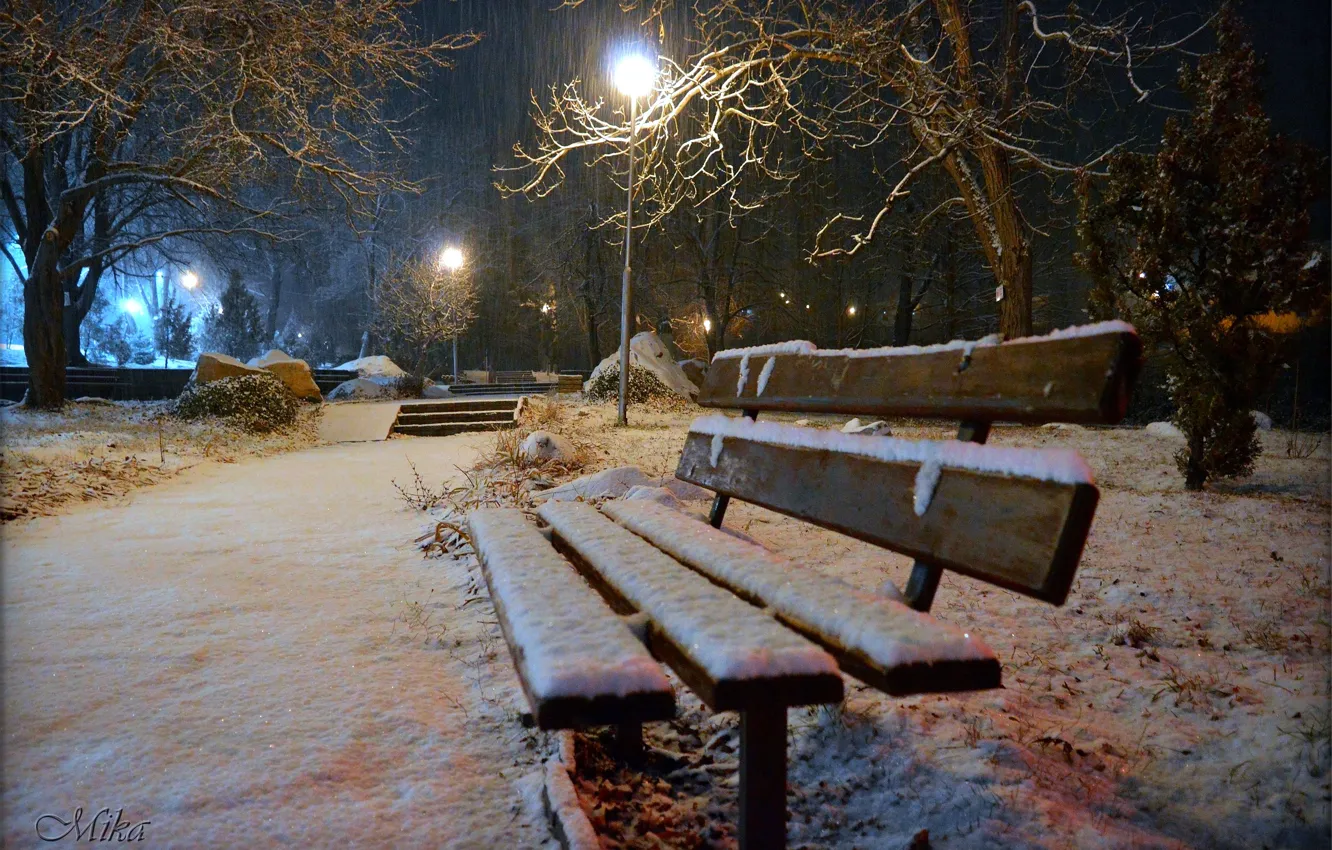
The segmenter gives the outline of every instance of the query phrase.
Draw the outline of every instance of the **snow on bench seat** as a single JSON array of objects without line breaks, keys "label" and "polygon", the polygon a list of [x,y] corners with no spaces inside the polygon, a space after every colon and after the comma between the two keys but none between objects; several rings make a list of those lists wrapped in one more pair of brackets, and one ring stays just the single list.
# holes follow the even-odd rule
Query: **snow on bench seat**
[{"label": "snow on bench seat", "polygon": [[502,627],[538,728],[554,729],[628,721],[666,719],[674,716],[674,697],[666,674],[633,633],[518,509],[489,508],[473,511],[468,518],[473,540]]},{"label": "snow on bench seat", "polygon": [[1000,665],[991,648],[963,631],[895,601],[856,588],[840,580],[797,565],[757,545],[744,541],[670,508],[650,501],[618,501],[603,504],[603,512],[683,563],[756,604],[769,608],[779,619],[824,646],[836,656],[843,670],[892,695],[991,688],[1000,685]]},{"label": "snow on bench seat", "polygon": [[590,504],[574,502],[551,502],[540,507],[539,516],[551,525],[558,545],[573,553],[591,582],[622,605],[645,614],[650,623],[649,644],[656,656],[668,662],[688,685],[714,710],[745,709],[757,703],[795,705],[840,701],[844,688],[836,662],[827,652],[779,624],[776,620],[706,579],[602,515]]}]

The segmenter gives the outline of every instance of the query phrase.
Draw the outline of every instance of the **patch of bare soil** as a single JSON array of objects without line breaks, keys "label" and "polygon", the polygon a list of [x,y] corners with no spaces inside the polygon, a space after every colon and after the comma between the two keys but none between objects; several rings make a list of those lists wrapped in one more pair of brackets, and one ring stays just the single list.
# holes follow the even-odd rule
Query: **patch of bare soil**
[{"label": "patch of bare soil", "polygon": [[250,434],[219,421],[183,421],[168,414],[170,402],[95,402],[70,402],[60,412],[34,411],[15,405],[0,410],[0,428],[4,443],[0,456],[1,522],[58,513],[72,504],[121,498],[137,488],[168,479],[186,468],[207,461],[231,463],[245,457],[269,455],[317,445],[318,407],[305,410],[296,426],[280,433]]}]

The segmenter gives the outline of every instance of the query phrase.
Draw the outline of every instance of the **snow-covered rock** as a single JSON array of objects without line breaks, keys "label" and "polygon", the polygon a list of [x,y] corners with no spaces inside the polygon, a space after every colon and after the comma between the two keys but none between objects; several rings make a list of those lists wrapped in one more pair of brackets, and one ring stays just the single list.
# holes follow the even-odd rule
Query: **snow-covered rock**
[{"label": "snow-covered rock", "polygon": [[436,384],[429,384],[423,387],[422,397],[432,399],[443,399],[453,397],[448,386]]},{"label": "snow-covered rock", "polygon": [[1041,429],[1071,431],[1083,431],[1087,430],[1084,426],[1071,423],[1046,423],[1041,426]]},{"label": "snow-covered rock", "polygon": [[262,369],[245,364],[237,359],[221,353],[208,352],[200,354],[190,381],[197,384],[206,384],[224,378],[255,374],[261,373]]},{"label": "snow-covered rock", "polygon": [[871,422],[862,424],[859,418],[854,418],[841,427],[841,433],[862,434],[873,436],[891,436],[892,432],[887,423],[882,420],[875,420]]},{"label": "snow-covered rock", "polygon": [[683,510],[681,502],[669,489],[662,487],[656,487],[641,485],[635,485],[629,489],[623,498],[627,500],[645,500],[652,501],[673,509]]},{"label": "snow-covered rock", "polygon": [[399,378],[408,374],[384,354],[360,358],[340,365],[336,369],[347,371],[356,371],[361,378],[373,377]]},{"label": "snow-covered rock", "polygon": [[[654,331],[645,331],[637,334],[630,340],[630,364],[648,370],[668,389],[686,398],[695,398],[699,389],[672,358],[662,341]],[[601,361],[589,376],[589,384],[607,369],[619,370],[620,353],[618,349]]]},{"label": "snow-covered rock", "polygon": [[296,397],[307,400],[317,401],[322,400],[322,394],[313,378],[311,369],[306,361],[293,358],[278,349],[272,349],[261,357],[253,358],[246,364],[251,367],[264,369],[276,375]]},{"label": "snow-covered rock", "polygon": [[1185,436],[1179,428],[1172,423],[1168,422],[1154,422],[1147,425],[1145,430],[1147,434],[1160,438],[1177,439],[1185,439]]},{"label": "snow-covered rock", "polygon": [[519,455],[530,462],[547,461],[567,461],[573,458],[575,450],[572,444],[566,438],[541,430],[531,432],[519,447]]},{"label": "snow-covered rock", "polygon": [[392,395],[390,388],[381,383],[364,378],[356,378],[340,384],[327,395],[329,400],[350,399],[359,400],[385,398]]},{"label": "snow-covered rock", "polygon": [[710,365],[706,360],[698,359],[681,360],[678,364],[688,380],[700,389],[703,385]]},{"label": "snow-covered rock", "polygon": [[1260,411],[1251,411],[1251,415],[1254,421],[1256,426],[1259,430],[1268,431],[1272,430],[1273,426],[1272,420],[1270,416]]},{"label": "snow-covered rock", "polygon": [[609,469],[581,477],[539,494],[537,498],[560,501],[577,499],[592,500],[624,497],[633,487],[665,488],[677,498],[686,501],[711,499],[713,495],[710,491],[687,482],[681,481],[672,476],[650,477],[635,465]]}]

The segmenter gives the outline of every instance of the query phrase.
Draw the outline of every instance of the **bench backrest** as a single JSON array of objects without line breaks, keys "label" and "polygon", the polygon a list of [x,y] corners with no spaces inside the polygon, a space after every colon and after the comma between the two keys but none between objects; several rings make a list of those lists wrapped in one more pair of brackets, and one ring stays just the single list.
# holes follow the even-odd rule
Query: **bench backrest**
[{"label": "bench backrest", "polygon": [[[835,351],[820,350],[805,342],[719,352],[697,400],[702,406],[745,410],[748,418],[704,417],[691,427],[676,477],[915,557],[919,568],[950,569],[1059,605],[1066,599],[1099,496],[1088,469],[1074,451],[983,447],[992,421],[1110,424],[1122,419],[1141,361],[1141,344],[1131,325],[1109,322],[1001,344],[994,339],[937,346]],[[915,441],[846,434],[752,420],[761,411],[810,412],[959,419],[963,424],[958,441]],[[933,586],[914,592],[927,610]]]}]

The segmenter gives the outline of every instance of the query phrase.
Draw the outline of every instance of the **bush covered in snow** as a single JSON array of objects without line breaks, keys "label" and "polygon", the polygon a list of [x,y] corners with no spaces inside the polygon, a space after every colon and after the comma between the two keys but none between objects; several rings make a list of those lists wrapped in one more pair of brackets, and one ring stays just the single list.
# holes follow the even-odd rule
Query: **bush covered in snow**
[{"label": "bush covered in snow", "polygon": [[174,415],[186,419],[216,417],[225,419],[231,424],[251,433],[264,433],[289,427],[296,422],[301,406],[299,401],[275,375],[263,373],[224,378],[205,384],[191,384],[184,390],[174,406]]},{"label": "bush covered in snow", "polygon": [[[654,400],[669,400],[677,396],[652,373],[643,367],[631,366],[628,384],[628,403],[639,404]],[[619,369],[617,365],[606,369],[589,381],[584,391],[585,398],[596,403],[618,400],[619,386]]]}]

